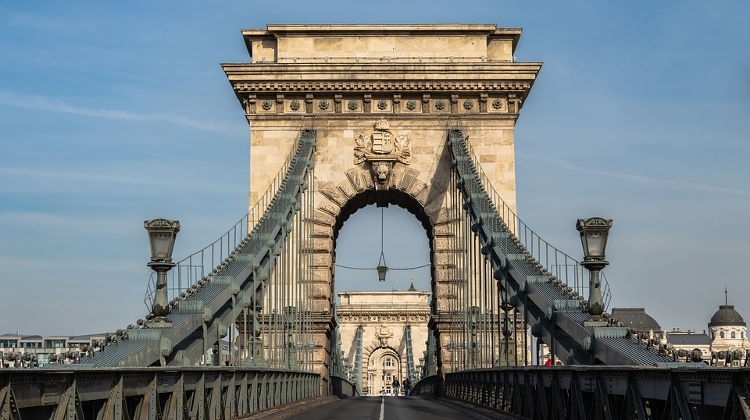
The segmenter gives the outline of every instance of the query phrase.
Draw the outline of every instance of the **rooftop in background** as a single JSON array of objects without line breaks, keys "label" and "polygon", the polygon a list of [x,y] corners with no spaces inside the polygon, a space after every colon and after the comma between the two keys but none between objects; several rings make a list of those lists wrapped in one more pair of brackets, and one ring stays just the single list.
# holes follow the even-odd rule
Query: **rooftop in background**
[{"label": "rooftop in background", "polygon": [[644,308],[613,308],[611,312],[612,317],[619,320],[629,327],[634,329],[636,333],[648,333],[652,331],[655,333],[659,333],[663,330],[655,319],[646,313]]},{"label": "rooftop in background", "polygon": [[0,338],[16,338],[26,340],[38,339],[49,338],[58,338],[75,339],[73,340],[82,339],[87,339],[93,337],[102,337],[106,335],[106,333],[89,334],[72,336],[68,335],[49,335],[45,336],[32,334],[28,335],[16,332],[14,333],[9,333],[0,335]]},{"label": "rooftop in background", "polygon": [[693,331],[671,331],[666,334],[667,343],[678,346],[707,345],[711,345],[711,338],[705,333],[696,333]]},{"label": "rooftop in background", "polygon": [[721,305],[719,310],[714,313],[709,324],[708,323],[709,327],[716,326],[746,326],[744,320],[740,314],[735,310],[733,305],[726,305]]}]

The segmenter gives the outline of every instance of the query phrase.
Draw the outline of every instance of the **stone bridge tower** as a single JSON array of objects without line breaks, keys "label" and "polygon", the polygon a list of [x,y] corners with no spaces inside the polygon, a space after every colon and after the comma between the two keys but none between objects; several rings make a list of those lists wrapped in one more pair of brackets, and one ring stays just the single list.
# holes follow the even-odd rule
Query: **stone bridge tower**
[{"label": "stone bridge tower", "polygon": [[315,211],[314,243],[314,293],[316,317],[315,363],[323,377],[327,377],[330,357],[331,308],[334,303],[335,238],[341,225],[353,212],[369,204],[402,206],[415,215],[426,229],[432,254],[432,301],[430,326],[436,331],[441,350],[447,347],[440,335],[448,326],[444,310],[450,307],[451,258],[458,250],[451,244],[449,224],[451,163],[446,146],[447,128],[461,128],[469,137],[474,153],[490,182],[511,209],[515,211],[514,125],[542,63],[517,63],[514,54],[522,29],[502,29],[492,24],[466,25],[268,25],[266,29],[242,30],[251,63],[222,65],[250,124],[250,206],[255,205],[282,167],[302,129],[316,129],[314,201]]}]

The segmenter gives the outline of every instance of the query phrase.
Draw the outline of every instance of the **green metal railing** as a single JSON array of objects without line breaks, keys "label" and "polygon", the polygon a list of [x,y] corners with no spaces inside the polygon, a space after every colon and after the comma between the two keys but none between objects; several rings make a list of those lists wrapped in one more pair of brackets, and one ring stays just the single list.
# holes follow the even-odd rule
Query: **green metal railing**
[{"label": "green metal railing", "polygon": [[[547,242],[518,217],[493,186],[483,170],[467,136],[463,143],[466,147],[479,181],[485,192],[494,204],[496,212],[504,222],[508,230],[514,234],[525,251],[537,261],[550,274],[552,282],[560,282],[566,287],[570,288],[569,293],[574,297],[580,297],[584,299],[588,296],[588,272],[579,262],[576,258],[570,256]],[[605,309],[608,308],[611,297],[611,292],[605,274],[601,273],[601,286]],[[453,131],[454,135],[459,135],[457,131]]]},{"label": "green metal railing", "polygon": [[0,419],[26,420],[43,419],[113,420],[190,419],[218,420],[235,418],[301,400],[320,396],[320,375],[313,373],[224,367],[222,368],[135,368],[75,370],[61,369],[0,369]]},{"label": "green metal railing", "polygon": [[[242,242],[248,235],[252,235],[259,222],[273,202],[296,155],[301,137],[298,137],[296,143],[291,149],[280,169],[258,201],[248,212],[225,233],[208,245],[177,262],[175,267],[168,273],[169,277],[168,296],[170,301],[179,296],[183,297],[202,280],[218,271],[218,267],[227,262],[242,246]],[[155,291],[155,278],[152,272],[146,291],[144,302],[149,312]]]},{"label": "green metal railing", "polygon": [[[486,407],[498,413],[525,419],[609,419],[613,420],[646,419],[749,419],[748,399],[750,395],[750,369],[704,368],[699,369],[601,366],[557,366],[553,367],[527,367],[491,369],[450,373],[445,376],[444,388],[433,392],[444,392],[445,397]],[[432,391],[425,385],[424,392]]]},{"label": "green metal railing", "polygon": [[[507,230],[514,234],[522,250],[528,253],[550,277],[551,281],[570,289],[567,290],[571,297],[586,299],[588,295],[588,272],[576,259],[555,247],[545,240],[518,217],[493,186],[481,166],[467,136],[463,141],[479,182],[492,203],[497,214],[502,220]],[[601,285],[605,308],[607,308],[612,297],[606,277],[601,273]],[[456,130],[451,130],[450,135],[456,138],[463,137],[463,132]]]}]

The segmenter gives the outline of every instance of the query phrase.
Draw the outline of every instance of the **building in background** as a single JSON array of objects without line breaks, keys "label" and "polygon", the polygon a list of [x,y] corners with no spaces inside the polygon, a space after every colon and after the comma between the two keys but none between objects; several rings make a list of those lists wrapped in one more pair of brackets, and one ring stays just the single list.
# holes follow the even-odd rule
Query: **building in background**
[{"label": "building in background", "polygon": [[613,308],[611,312],[612,318],[618,320],[627,326],[635,334],[641,339],[662,340],[664,333],[662,328],[656,320],[645,312],[645,308]]},{"label": "building in background", "polygon": [[713,315],[708,325],[711,342],[711,363],[717,366],[749,366],[748,359],[750,359],[750,343],[747,336],[747,327],[745,322],[741,315],[735,310],[733,305],[726,304],[720,306],[718,310]]},{"label": "building in background", "polygon": [[85,363],[85,359],[89,357],[95,357],[97,352],[103,351],[107,344],[107,333],[99,334],[72,336],[54,335],[56,336],[24,335],[17,332],[9,334],[0,335],[0,360],[2,360],[2,367],[42,367],[49,364]]},{"label": "building in background", "polygon": [[693,330],[683,331],[676,329],[665,333],[664,336],[667,347],[672,353],[674,360],[682,362],[700,362],[710,360],[711,354],[711,339],[705,331],[702,333],[697,333]]},{"label": "building in background", "polygon": [[416,290],[412,285],[408,291],[374,292],[338,292],[340,303],[336,308],[338,320],[340,324],[341,348],[347,373],[351,381],[357,385],[363,395],[393,395],[392,384],[395,378],[402,384],[407,377],[413,384],[418,380],[427,347],[430,307],[428,301],[430,292]]}]

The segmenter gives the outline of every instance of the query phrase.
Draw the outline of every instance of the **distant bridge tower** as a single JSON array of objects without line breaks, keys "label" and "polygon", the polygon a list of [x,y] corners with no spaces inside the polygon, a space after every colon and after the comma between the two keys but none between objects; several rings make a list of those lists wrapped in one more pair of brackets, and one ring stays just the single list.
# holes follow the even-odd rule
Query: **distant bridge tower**
[{"label": "distant bridge tower", "polygon": [[[249,204],[252,208],[269,188],[299,136],[300,130],[316,129],[316,149],[314,161],[314,216],[311,241],[299,246],[301,252],[313,253],[312,289],[314,296],[314,362],[317,370],[327,378],[329,366],[336,236],[339,228],[352,213],[368,204],[398,205],[415,214],[425,228],[431,246],[433,303],[430,324],[439,342],[438,364],[445,371],[451,367],[451,344],[459,315],[465,318],[469,307],[482,309],[482,322],[497,316],[497,287],[492,281],[471,285],[479,267],[469,260],[456,258],[469,252],[459,238],[471,234],[458,228],[460,201],[452,184],[451,156],[446,145],[447,129],[461,129],[469,138],[475,156],[495,190],[515,213],[514,127],[521,108],[540,69],[541,63],[517,63],[513,55],[521,34],[521,29],[501,29],[494,25],[274,25],[242,32],[252,63],[222,65],[250,124],[250,183]],[[455,286],[458,281],[469,285],[459,293]]]}]

